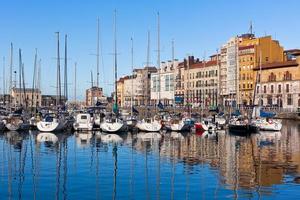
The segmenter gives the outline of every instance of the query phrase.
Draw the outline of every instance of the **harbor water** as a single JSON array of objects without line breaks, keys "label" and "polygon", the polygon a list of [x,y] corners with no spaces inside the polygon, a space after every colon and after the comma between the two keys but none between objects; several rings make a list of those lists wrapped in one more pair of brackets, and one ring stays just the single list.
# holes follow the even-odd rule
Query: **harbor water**
[{"label": "harbor water", "polygon": [[231,135],[222,130],[216,133],[133,133],[125,133],[120,135],[106,134],[98,132],[84,133],[40,133],[36,131],[30,131],[26,133],[10,132],[0,133],[0,189],[1,199],[225,199],[300,199],[299,193],[300,187],[300,124],[284,120],[281,132],[263,132],[246,137]]}]

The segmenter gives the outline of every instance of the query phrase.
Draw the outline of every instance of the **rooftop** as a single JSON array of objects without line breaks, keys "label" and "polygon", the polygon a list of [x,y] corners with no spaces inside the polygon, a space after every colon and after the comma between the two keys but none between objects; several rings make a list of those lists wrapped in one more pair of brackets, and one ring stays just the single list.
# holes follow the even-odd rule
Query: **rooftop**
[{"label": "rooftop", "polygon": [[[292,67],[296,67],[298,66],[298,62],[297,64],[296,60],[289,60],[291,61],[277,62],[276,62],[265,64],[261,66],[262,70],[271,69],[279,68]],[[261,69],[260,68],[258,65],[257,67],[253,69],[253,70],[257,71]]]}]

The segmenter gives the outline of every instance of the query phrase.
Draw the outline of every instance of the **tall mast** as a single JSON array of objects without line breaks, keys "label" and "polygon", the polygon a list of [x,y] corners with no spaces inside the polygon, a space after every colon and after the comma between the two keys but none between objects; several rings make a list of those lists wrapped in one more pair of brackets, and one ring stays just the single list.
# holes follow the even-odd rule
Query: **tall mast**
[{"label": "tall mast", "polygon": [[34,98],[35,97],[34,93],[36,88],[36,76],[37,72],[36,74],[37,68],[37,48],[35,51],[34,66],[33,78],[32,87],[32,99],[31,97],[32,102],[31,107],[33,108],[35,104],[33,103],[35,103]]},{"label": "tall mast", "polygon": [[67,102],[68,98],[68,82],[67,75],[68,71],[67,66],[67,35],[65,35],[65,51],[64,66],[64,96]]},{"label": "tall mast", "polygon": [[174,91],[173,98],[173,107],[175,112],[175,83],[176,85],[175,79],[176,81],[175,76],[175,72],[174,74],[175,70],[175,50],[174,43],[174,39],[172,39],[172,59],[173,75],[173,93]]},{"label": "tall mast", "polygon": [[4,101],[3,102],[5,103],[5,99],[6,87],[5,84],[6,86],[5,82],[6,84],[5,79],[6,81],[5,74],[5,57],[3,57],[3,99]]},{"label": "tall mast", "polygon": [[22,63],[22,83],[23,87],[22,85],[24,97],[25,103],[25,107],[27,110],[27,106],[28,104],[26,95],[25,80],[25,74],[24,67],[24,63]]},{"label": "tall mast", "polygon": [[41,90],[41,59],[39,59],[38,71],[37,86],[38,89]]},{"label": "tall mast", "polygon": [[148,29],[148,34],[147,39],[148,37],[147,48],[147,56],[146,67],[149,67],[150,63],[150,32]]},{"label": "tall mast", "polygon": [[91,87],[93,87],[94,86],[93,81],[93,73],[91,69],[90,73],[91,77]]},{"label": "tall mast", "polygon": [[19,49],[19,84],[20,98],[19,103],[21,106],[22,98],[22,91],[21,93],[22,89],[21,77],[22,73],[22,62],[21,49]]},{"label": "tall mast", "polygon": [[99,22],[99,18],[97,18],[97,55],[96,53],[97,59],[97,79],[96,86],[99,87],[99,74],[100,76],[99,71],[99,48],[100,44],[99,46],[100,36],[100,30],[99,26],[100,28]]},{"label": "tall mast", "polygon": [[77,95],[76,93],[77,87],[76,89],[77,85],[77,64],[75,61],[74,72],[74,96],[75,106],[77,102],[77,97],[76,99]]},{"label": "tall mast", "polygon": [[[9,76],[9,94],[11,94],[11,91],[13,87],[12,78],[13,74],[12,76],[13,70],[13,43],[11,43],[10,54],[10,61]],[[9,95],[9,106],[11,109],[11,104],[12,98],[11,100],[11,95]]]},{"label": "tall mast", "polygon": [[146,86],[146,90],[144,90],[144,95],[145,93],[144,97],[147,96],[147,105],[151,104],[150,103],[151,96],[150,98],[151,89],[149,92],[148,74],[149,74],[148,68],[150,65],[150,32],[148,29],[147,41],[148,39],[147,48],[147,59],[146,63],[147,71],[147,77]]},{"label": "tall mast", "polygon": [[158,104],[160,101],[161,84],[160,86],[161,82],[160,71],[160,20],[159,11],[157,14],[157,29],[158,27],[157,34],[158,34],[157,37],[158,37],[157,42],[158,47],[157,52],[157,60],[158,74],[159,78],[158,91]]},{"label": "tall mast", "polygon": [[114,12],[114,61],[115,77],[115,99],[116,113],[117,111],[118,103],[117,88],[117,41],[116,36],[117,38],[116,33],[116,9]]},{"label": "tall mast", "polygon": [[131,81],[131,116],[133,116],[133,70],[134,66],[132,65],[134,65],[133,54],[134,53],[133,50],[133,39],[131,36],[131,70],[132,74]]},{"label": "tall mast", "polygon": [[60,50],[59,45],[59,32],[56,32],[57,36],[57,95],[56,106],[60,105],[61,101],[61,82],[60,67],[60,53],[59,48]]},{"label": "tall mast", "polygon": [[260,105],[262,97],[262,91],[261,93],[262,89],[261,81],[262,75],[262,53],[260,49],[260,55],[259,59],[260,65],[260,77],[259,75],[260,79],[259,77],[260,89],[259,93],[260,95],[260,101],[258,105],[262,106],[264,105]]}]

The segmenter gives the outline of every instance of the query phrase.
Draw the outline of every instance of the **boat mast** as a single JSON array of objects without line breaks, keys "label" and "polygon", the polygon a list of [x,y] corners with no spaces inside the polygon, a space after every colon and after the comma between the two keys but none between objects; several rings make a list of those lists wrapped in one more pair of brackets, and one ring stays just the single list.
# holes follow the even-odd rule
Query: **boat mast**
[{"label": "boat mast", "polygon": [[119,112],[118,111],[118,103],[117,88],[117,46],[116,31],[117,31],[116,28],[116,9],[114,12],[114,62],[115,78],[115,106],[116,110],[115,110],[116,112],[115,113]]},{"label": "boat mast", "polygon": [[67,102],[68,98],[68,86],[67,71],[68,73],[67,64],[67,35],[65,35],[65,51],[64,66],[64,96]]},{"label": "boat mast", "polygon": [[19,89],[20,93],[19,104],[21,107],[22,97],[22,82],[21,84],[22,80],[21,82],[22,68],[22,60],[21,53],[21,49],[19,49]]},{"label": "boat mast", "polygon": [[158,34],[157,37],[158,37],[157,42],[158,47],[157,52],[157,62],[158,72],[159,80],[158,83],[159,81],[158,88],[158,104],[160,101],[160,97],[161,99],[160,95],[161,95],[160,93],[161,87],[160,83],[161,85],[161,81],[160,78],[161,79],[160,75],[161,77],[160,70],[160,20],[159,11],[157,14],[157,29],[158,27],[157,34]]},{"label": "boat mast", "polygon": [[173,73],[173,94],[174,92],[173,97],[173,102],[174,114],[175,112],[175,87],[176,83],[175,79],[176,81],[175,76],[175,50],[174,43],[174,39],[172,39],[172,57]]},{"label": "boat mast", "polygon": [[33,113],[34,105],[34,101],[35,103],[34,98],[35,95],[34,94],[36,87],[36,74],[37,74],[36,72],[37,68],[36,70],[37,66],[37,49],[35,49],[35,52],[34,65],[33,79],[32,86],[32,95],[31,99],[32,105],[31,103],[32,111]]},{"label": "boat mast", "polygon": [[97,56],[96,54],[97,58],[97,81],[96,86],[99,87],[99,74],[100,76],[99,71],[99,48],[100,44],[99,46],[100,36],[100,31],[98,30],[100,30],[99,26],[100,28],[99,22],[99,18],[97,18]]},{"label": "boat mast", "polygon": [[77,85],[77,64],[75,61],[74,72],[74,96],[75,106],[77,102],[77,100],[76,95],[77,97],[76,91],[77,87],[76,89]]},{"label": "boat mast", "polygon": [[91,69],[90,73],[91,77],[91,87],[92,89],[94,85],[93,84],[93,73]]},{"label": "boat mast", "polygon": [[148,94],[148,92],[149,89],[148,78],[150,62],[150,32],[148,29],[148,36],[147,51],[147,59],[146,64],[147,70],[147,74],[146,89],[147,87],[146,91],[146,95],[149,95],[148,96],[147,100],[147,104],[149,107],[151,99],[151,95],[150,96],[149,94],[152,94],[151,93],[151,88]]},{"label": "boat mast", "polygon": [[25,109],[27,109],[28,104],[26,95],[25,80],[25,74],[24,67],[24,63],[22,63],[22,78],[23,90],[25,102]]},{"label": "boat mast", "polygon": [[[10,61],[9,76],[9,94],[11,94],[11,91],[13,87],[12,79],[13,67],[13,43],[11,43],[10,56]],[[11,102],[12,98],[11,100],[11,95],[9,95],[9,102],[10,112],[11,110]]]},{"label": "boat mast", "polygon": [[41,59],[39,59],[38,72],[37,89],[38,88],[40,91],[41,89]]},{"label": "boat mast", "polygon": [[134,65],[133,54],[134,53],[133,50],[133,39],[131,36],[131,69],[132,73],[131,84],[131,118],[133,115],[133,75],[134,77],[133,70],[134,66],[132,65]]},{"label": "boat mast", "polygon": [[3,104],[5,104],[5,95],[6,91],[5,82],[6,78],[5,80],[5,57],[3,57]]},{"label": "boat mast", "polygon": [[60,58],[59,43],[59,32],[56,32],[57,36],[57,91],[56,106],[60,105],[61,103],[61,82],[60,67]]}]

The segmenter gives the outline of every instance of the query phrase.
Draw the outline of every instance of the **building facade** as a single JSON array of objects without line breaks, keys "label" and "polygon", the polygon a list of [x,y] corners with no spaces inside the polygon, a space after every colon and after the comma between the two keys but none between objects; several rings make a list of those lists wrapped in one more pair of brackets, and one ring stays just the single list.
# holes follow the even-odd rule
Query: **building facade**
[{"label": "building facade", "polygon": [[199,59],[195,60],[193,56],[189,56],[187,66],[184,72],[185,86],[185,100],[184,98],[185,104],[193,105],[191,107],[200,107],[204,108],[217,106],[219,98],[218,90],[219,90],[218,86],[219,76],[219,54],[210,57],[210,60],[206,61],[199,61]]},{"label": "building facade", "polygon": [[300,56],[295,60],[289,60],[281,62],[275,62],[262,65],[261,68],[259,67],[254,68],[254,70],[258,75],[258,82],[256,88],[256,93],[255,104],[262,106],[272,106],[287,109],[291,111],[296,111],[296,109],[300,107]]},{"label": "building facade", "polygon": [[101,87],[94,87],[96,86],[92,87],[86,90],[86,106],[95,106],[95,105],[99,100],[100,102],[106,99],[103,94],[103,91]]},{"label": "building facade", "polygon": [[223,45],[222,45],[220,53],[220,70],[219,81],[220,98],[220,103],[227,106],[232,103],[232,104],[236,104],[237,100],[238,92],[238,77],[239,73],[238,66],[239,62],[238,61],[238,52],[239,38],[237,37],[232,37]]},{"label": "building facade", "polygon": [[244,34],[240,36],[239,43],[239,94],[238,99],[239,99],[238,103],[245,105],[251,105],[253,101],[254,87],[256,80],[256,74],[253,69],[258,67],[261,64],[265,64],[275,62],[283,62],[283,49],[280,45],[278,41],[272,40],[271,36],[268,36],[257,38],[252,34]]},{"label": "building facade", "polygon": [[159,100],[163,105],[175,105],[175,76],[175,69],[178,67],[179,63],[177,60],[173,60],[175,61],[162,62],[159,71],[156,73],[152,73],[151,76],[151,104],[153,105],[158,104]]},{"label": "building facade", "polygon": [[12,88],[11,93],[12,101],[12,105],[19,106],[36,107],[40,107],[41,105],[42,98],[41,91],[38,89],[34,89],[28,88],[24,89],[16,88]]}]

